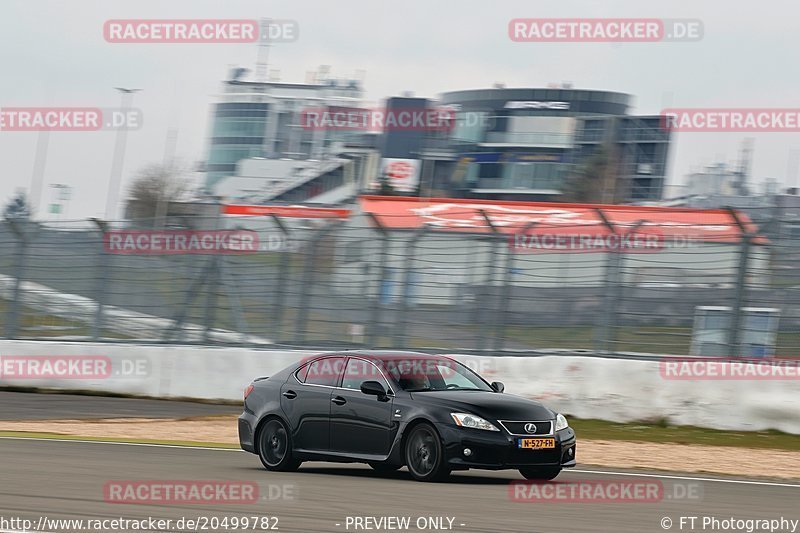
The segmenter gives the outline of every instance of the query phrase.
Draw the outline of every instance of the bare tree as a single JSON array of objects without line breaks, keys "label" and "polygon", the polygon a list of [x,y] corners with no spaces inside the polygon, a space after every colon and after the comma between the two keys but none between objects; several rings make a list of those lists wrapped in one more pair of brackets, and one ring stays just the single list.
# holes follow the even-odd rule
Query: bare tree
[{"label": "bare tree", "polygon": [[165,217],[170,202],[174,202],[180,199],[189,191],[190,187],[189,181],[182,176],[185,169],[180,167],[152,164],[140,169],[129,190],[126,206],[127,217],[131,219],[151,219],[154,226]]},{"label": "bare tree", "polygon": [[392,196],[396,194],[396,192],[391,182],[391,178],[384,172],[378,177],[379,188],[377,192],[378,195],[388,196]]},{"label": "bare tree", "polygon": [[10,220],[29,220],[31,212],[30,206],[24,191],[18,191],[14,198],[13,198],[8,202],[3,210],[3,218]]},{"label": "bare tree", "polygon": [[613,204],[624,200],[622,188],[618,178],[618,162],[614,148],[602,144],[598,150],[577,167],[567,179],[565,189],[564,200],[568,201],[586,203],[600,203]]}]

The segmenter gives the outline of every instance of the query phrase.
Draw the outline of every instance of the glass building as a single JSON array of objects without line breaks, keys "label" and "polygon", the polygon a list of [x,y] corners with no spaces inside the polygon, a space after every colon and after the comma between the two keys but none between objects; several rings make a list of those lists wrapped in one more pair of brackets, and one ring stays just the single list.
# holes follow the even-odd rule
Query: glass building
[{"label": "glass building", "polygon": [[303,110],[323,106],[356,106],[361,102],[362,88],[358,80],[319,79],[315,83],[305,84],[241,80],[242,69],[236,69],[229,80],[223,81],[223,92],[212,110],[212,122],[206,170],[205,188],[211,193],[220,180],[235,175],[237,163],[244,159],[255,157],[274,159],[294,159],[299,160],[322,157],[328,147],[342,136],[342,132],[318,130],[302,127],[300,118]]},{"label": "glass building", "polygon": [[661,128],[660,117],[628,115],[632,97],[622,93],[564,88],[493,88],[443,93],[439,103],[454,109],[456,117],[455,127],[449,132],[429,135],[421,155],[423,162],[420,192],[425,195],[434,194],[461,197],[530,200],[558,200],[564,191],[567,178],[580,164],[604,147],[611,153],[620,178],[624,180],[625,200],[661,199],[665,179],[670,133]]}]

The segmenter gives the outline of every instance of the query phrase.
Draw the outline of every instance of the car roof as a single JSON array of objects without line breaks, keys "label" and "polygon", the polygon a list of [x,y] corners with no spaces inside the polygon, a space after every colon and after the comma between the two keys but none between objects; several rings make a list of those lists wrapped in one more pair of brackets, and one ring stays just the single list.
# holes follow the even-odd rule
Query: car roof
[{"label": "car roof", "polygon": [[319,357],[331,357],[333,356],[342,357],[346,356],[357,357],[369,360],[386,362],[387,361],[416,359],[431,359],[452,360],[448,356],[418,352],[406,351],[378,350],[348,350],[350,351],[331,352],[319,354]]}]

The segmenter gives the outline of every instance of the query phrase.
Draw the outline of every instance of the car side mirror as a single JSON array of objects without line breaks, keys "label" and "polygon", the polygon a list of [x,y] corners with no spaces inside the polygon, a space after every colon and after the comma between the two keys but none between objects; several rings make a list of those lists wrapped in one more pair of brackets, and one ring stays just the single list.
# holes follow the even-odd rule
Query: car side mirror
[{"label": "car side mirror", "polygon": [[496,392],[501,393],[504,391],[504,384],[501,382],[496,381],[491,383],[491,386]]},{"label": "car side mirror", "polygon": [[361,392],[368,395],[374,395],[379,397],[377,398],[382,398],[386,396],[386,391],[384,387],[380,382],[376,381],[363,381],[360,387]]}]

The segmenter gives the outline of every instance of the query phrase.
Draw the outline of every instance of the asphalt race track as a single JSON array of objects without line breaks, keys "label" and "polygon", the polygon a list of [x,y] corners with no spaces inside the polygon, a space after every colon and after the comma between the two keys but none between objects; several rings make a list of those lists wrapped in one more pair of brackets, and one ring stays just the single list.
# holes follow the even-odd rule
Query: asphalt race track
[{"label": "asphalt race track", "polygon": [[[427,484],[411,481],[404,469],[390,474],[376,474],[369,467],[307,463],[296,473],[271,473],[262,469],[257,458],[241,451],[135,445],[0,438],[0,518],[28,518],[36,525],[42,515],[48,519],[159,518],[246,516],[264,515],[278,518],[278,531],[298,532],[385,531],[390,529],[356,529],[346,524],[346,516],[409,516],[413,522],[421,517],[454,517],[450,531],[479,532],[662,532],[661,519],[671,517],[674,531],[681,531],[677,522],[680,516],[756,519],[800,519],[800,484],[763,481],[675,479],[657,474],[636,475],[571,471],[560,476],[556,482],[584,480],[622,482],[640,480],[659,480],[665,488],[663,501],[652,503],[593,503],[513,502],[509,494],[509,481],[520,479],[516,472],[485,473],[479,472],[455,473],[447,484]],[[104,498],[104,484],[116,480],[231,480],[256,482],[261,496],[253,504],[129,504],[107,503]],[[695,487],[694,499],[674,499],[672,489],[677,485]],[[432,531],[414,526],[406,531]],[[172,526],[171,531],[186,530]]]}]

